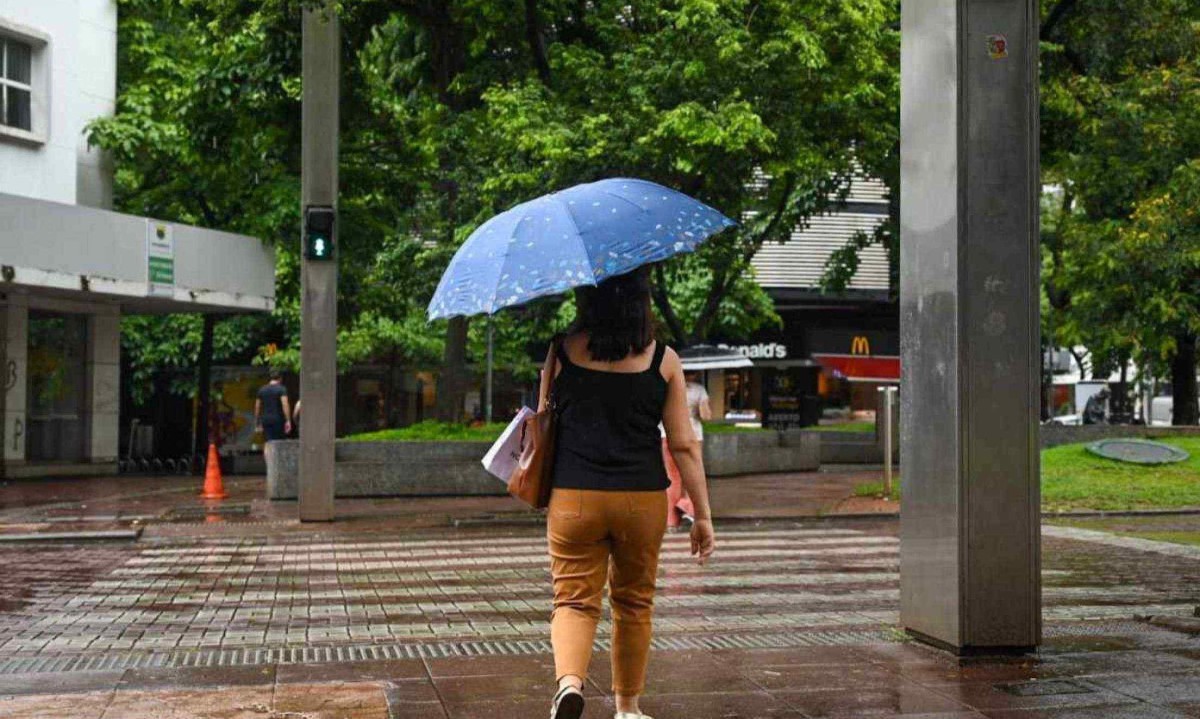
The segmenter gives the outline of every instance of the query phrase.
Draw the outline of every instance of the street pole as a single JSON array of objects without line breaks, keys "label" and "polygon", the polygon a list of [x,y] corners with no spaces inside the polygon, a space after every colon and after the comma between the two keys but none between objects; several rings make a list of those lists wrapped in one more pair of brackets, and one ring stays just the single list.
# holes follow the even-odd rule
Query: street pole
[{"label": "street pole", "polygon": [[[302,304],[300,396],[304,404],[305,423],[300,439],[299,478],[299,517],[301,521],[331,521],[334,517],[335,436],[336,418],[336,368],[337,226],[333,222],[327,240],[333,252],[325,259],[314,259],[304,251],[301,262]],[[306,244],[311,207],[336,208],[338,180],[338,128],[340,29],[332,0],[327,0],[319,6],[303,10],[302,45],[302,212]]]},{"label": "street pole", "polygon": [[493,318],[489,314],[487,322],[487,356],[486,379],[485,412],[485,421],[491,424],[493,417],[493,356],[494,335]]},{"label": "street pole", "polygon": [[212,360],[215,319],[213,313],[205,313],[203,317],[202,340],[199,359],[197,415],[196,419],[193,452],[194,457],[206,457],[209,441],[209,421],[211,401],[211,364]]},{"label": "street pole", "polygon": [[898,388],[891,386],[877,388],[883,399],[883,414],[882,423],[877,416],[877,428],[882,426],[883,438],[884,482],[884,496],[889,499],[892,497],[894,482],[893,477],[894,437],[895,427],[893,422],[894,408],[894,398]]}]

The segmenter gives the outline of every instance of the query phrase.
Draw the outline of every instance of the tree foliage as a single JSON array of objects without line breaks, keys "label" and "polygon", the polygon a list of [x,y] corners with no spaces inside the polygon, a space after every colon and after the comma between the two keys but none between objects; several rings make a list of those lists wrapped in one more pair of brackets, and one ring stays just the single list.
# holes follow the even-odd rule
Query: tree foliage
[{"label": "tree foliage", "polygon": [[[1088,346],[1095,366],[1112,367],[1133,357],[1148,365],[1170,366],[1178,381],[1189,375],[1194,398],[1195,368],[1174,362],[1182,345],[1194,346],[1200,307],[1195,302],[1194,240],[1190,245],[1179,200],[1187,195],[1200,151],[1200,7],[1190,0],[1098,0],[1087,3],[1061,0],[1047,9],[1043,27],[1042,126],[1044,180],[1058,188],[1053,221],[1043,234],[1047,321],[1043,326],[1048,344]],[[1175,419],[1195,422],[1194,411],[1181,406]]]},{"label": "tree foliage", "polygon": [[[454,0],[345,0],[338,5],[344,32],[339,215],[339,360],[343,366],[369,360],[422,368],[448,364],[446,375],[481,353],[485,323],[426,325],[423,310],[451,253],[483,219],[520,201],[579,182],[623,174],[651,179],[691,194],[744,223],[689,257],[668,262],[657,274],[656,304],[671,337],[682,344],[715,335],[742,336],[778,318],[750,274],[750,259],[762,243],[786,239],[795,225],[825,208],[857,165],[878,168],[894,156],[898,45],[898,0],[592,0]],[[239,322],[238,329],[263,349],[261,360],[295,367],[298,357],[299,0],[121,0],[120,83],[117,114],[93,123],[90,138],[115,156],[119,209],[251,234],[275,245],[278,253],[277,311],[269,318]],[[551,299],[494,320],[499,362],[520,371],[535,344],[562,324],[561,299]],[[146,368],[194,359],[196,349],[164,319],[146,319],[146,332],[129,332],[126,346]],[[171,348],[158,354],[150,347],[153,326]]]}]

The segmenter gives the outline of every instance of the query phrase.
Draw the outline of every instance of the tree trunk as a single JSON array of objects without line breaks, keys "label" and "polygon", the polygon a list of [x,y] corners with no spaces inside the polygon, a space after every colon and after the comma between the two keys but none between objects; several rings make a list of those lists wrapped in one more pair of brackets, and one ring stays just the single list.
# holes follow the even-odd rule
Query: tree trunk
[{"label": "tree trunk", "polygon": [[1197,368],[1197,337],[1190,333],[1182,333],[1176,336],[1177,349],[1171,361],[1171,374],[1173,405],[1173,425],[1193,425],[1200,424],[1200,409],[1197,402],[1198,392],[1196,372]]},{"label": "tree trunk", "polygon": [[449,320],[445,348],[442,372],[438,379],[435,415],[440,422],[458,422],[462,420],[466,381],[466,355],[468,322],[466,318],[456,317]]},{"label": "tree trunk", "polygon": [[1040,417],[1043,422],[1053,418],[1053,363],[1047,361],[1047,355],[1051,354],[1051,361],[1053,350],[1043,347],[1042,358],[1041,389],[1041,404]]},{"label": "tree trunk", "polygon": [[1124,424],[1131,422],[1131,413],[1129,409],[1128,376],[1128,357],[1122,356],[1120,359],[1120,372],[1118,386],[1112,405],[1113,409],[1110,412],[1110,422],[1112,422],[1112,415],[1119,414],[1119,423]]},{"label": "tree trunk", "polygon": [[396,350],[392,349],[389,353],[385,380],[383,387],[384,394],[383,399],[384,407],[383,412],[385,420],[385,428],[391,428],[395,427],[394,417],[396,413],[395,404],[397,394],[395,376],[398,362]]},{"label": "tree trunk", "polygon": [[652,298],[664,320],[671,335],[676,349],[683,349],[687,343],[687,334],[681,322],[670,303],[667,287],[667,280],[662,265],[658,263],[654,268],[655,280],[652,284]]}]

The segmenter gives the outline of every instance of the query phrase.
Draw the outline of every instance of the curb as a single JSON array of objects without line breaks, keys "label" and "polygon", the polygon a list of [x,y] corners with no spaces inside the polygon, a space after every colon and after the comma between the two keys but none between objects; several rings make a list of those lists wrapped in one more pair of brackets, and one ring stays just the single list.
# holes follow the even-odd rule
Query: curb
[{"label": "curb", "polygon": [[[1143,619],[1150,625],[1192,635],[1200,635],[1200,618],[1169,616],[1150,616]],[[1197,617],[1200,617],[1200,608],[1197,609]]]},{"label": "curb", "polygon": [[36,542],[49,541],[126,541],[138,540],[142,533],[142,528],[137,529],[48,533],[4,534],[0,534],[0,543]]},{"label": "curb", "polygon": [[[857,521],[892,520],[900,518],[900,512],[884,513],[844,513],[757,516],[743,515],[713,517],[715,521],[725,523],[773,522],[782,521],[819,521],[842,520]],[[1065,512],[1041,512],[1042,520],[1051,519],[1125,517],[1200,516],[1200,509],[1161,510],[1084,510]],[[546,518],[540,514],[506,516],[488,515],[449,520],[452,527],[493,526],[531,526],[543,524]]]},{"label": "curb", "polygon": [[1188,516],[1200,515],[1200,508],[1184,508],[1186,509],[1140,510],[1084,510],[1060,512],[1042,512],[1042,518],[1086,518],[1121,517]]}]

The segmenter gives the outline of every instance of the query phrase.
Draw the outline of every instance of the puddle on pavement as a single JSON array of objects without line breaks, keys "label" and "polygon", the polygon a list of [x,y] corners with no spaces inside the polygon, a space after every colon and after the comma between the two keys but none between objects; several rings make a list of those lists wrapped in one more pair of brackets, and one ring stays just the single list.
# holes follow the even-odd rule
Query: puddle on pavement
[{"label": "puddle on pavement", "polygon": [[4,595],[0,595],[0,613],[10,613],[17,612],[32,604],[33,591],[29,588],[22,587],[18,587],[11,590]]},{"label": "puddle on pavement", "polygon": [[159,521],[163,523],[192,523],[197,522],[214,523],[227,522],[251,516],[251,504],[238,504],[210,505],[197,504],[172,507]]},{"label": "puddle on pavement", "polygon": [[1086,652],[1100,652],[1130,650],[1138,648],[1139,644],[1128,637],[1112,636],[1062,636],[1045,638],[1043,644],[1039,649],[1039,653],[1047,655]]}]

